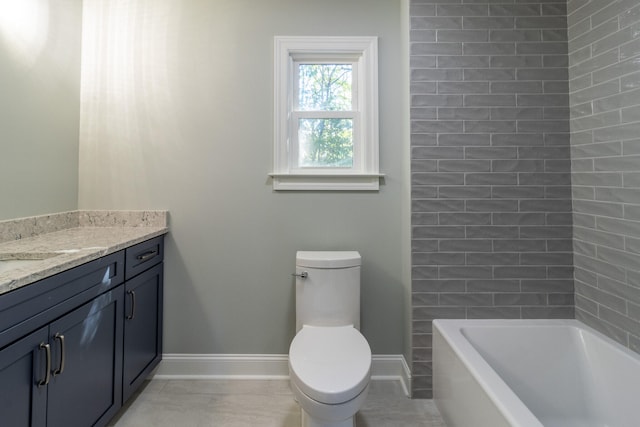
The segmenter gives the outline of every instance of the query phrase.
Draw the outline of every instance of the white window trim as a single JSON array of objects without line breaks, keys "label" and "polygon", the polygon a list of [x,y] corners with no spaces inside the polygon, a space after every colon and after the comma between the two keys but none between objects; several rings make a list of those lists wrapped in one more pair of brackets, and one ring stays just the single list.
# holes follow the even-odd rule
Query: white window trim
[{"label": "white window trim", "polygon": [[[268,175],[272,177],[274,190],[378,190],[380,178],[379,167],[378,96],[378,72],[377,37],[299,37],[275,36],[274,41],[275,60],[274,65],[274,143],[273,172]],[[322,61],[325,58],[334,61],[338,58],[348,58],[357,64],[357,74],[356,91],[358,112],[355,117],[355,126],[360,134],[358,141],[354,141],[354,167],[347,170],[343,168],[296,168],[297,162],[292,156],[292,139],[296,137],[292,133],[292,117],[301,113],[293,113],[293,75],[294,63],[307,59]]]}]

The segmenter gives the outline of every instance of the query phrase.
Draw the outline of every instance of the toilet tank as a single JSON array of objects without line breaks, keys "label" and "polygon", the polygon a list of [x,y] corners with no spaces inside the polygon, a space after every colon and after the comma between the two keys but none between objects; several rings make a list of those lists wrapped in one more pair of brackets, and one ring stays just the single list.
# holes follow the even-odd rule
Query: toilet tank
[{"label": "toilet tank", "polygon": [[[320,326],[339,326],[352,325],[359,330],[360,324],[360,275],[361,255],[356,251],[297,251],[296,259],[296,331],[300,330],[303,325]],[[306,277],[301,277],[302,273],[306,273]]]}]

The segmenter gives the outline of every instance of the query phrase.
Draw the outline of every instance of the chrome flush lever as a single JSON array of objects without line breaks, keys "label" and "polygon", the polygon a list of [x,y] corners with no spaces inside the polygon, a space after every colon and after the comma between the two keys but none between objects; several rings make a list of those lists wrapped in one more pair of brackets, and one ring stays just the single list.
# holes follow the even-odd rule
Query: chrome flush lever
[{"label": "chrome flush lever", "polygon": [[292,276],[297,277],[304,279],[306,279],[308,276],[308,272],[304,271],[298,274],[292,274]]}]

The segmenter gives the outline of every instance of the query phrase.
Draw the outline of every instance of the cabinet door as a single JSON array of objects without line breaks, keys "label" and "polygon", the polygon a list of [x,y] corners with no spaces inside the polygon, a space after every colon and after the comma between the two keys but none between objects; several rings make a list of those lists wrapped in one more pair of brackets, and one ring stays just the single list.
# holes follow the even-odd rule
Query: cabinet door
[{"label": "cabinet door", "polygon": [[49,385],[47,411],[47,427],[84,427],[105,425],[121,405],[122,380],[121,373],[123,303],[124,299],[123,285],[98,297],[50,324],[49,339],[52,349],[52,377]]},{"label": "cabinet door", "polygon": [[162,313],[163,291],[163,265],[162,263],[125,282],[126,300],[124,334],[123,398],[125,402],[161,360],[162,352]]},{"label": "cabinet door", "polygon": [[19,340],[0,351],[0,426],[23,427],[44,427],[46,420],[46,408],[47,388],[44,384],[47,370],[47,351],[48,329],[44,327]]}]

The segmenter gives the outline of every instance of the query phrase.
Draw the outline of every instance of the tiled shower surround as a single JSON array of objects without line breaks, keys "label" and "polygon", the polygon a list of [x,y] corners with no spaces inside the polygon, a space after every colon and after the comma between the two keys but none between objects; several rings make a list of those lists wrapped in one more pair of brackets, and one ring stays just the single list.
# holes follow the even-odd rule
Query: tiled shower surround
[{"label": "tiled shower surround", "polygon": [[493,0],[411,0],[413,300],[413,397],[431,397],[431,319],[441,317],[570,317],[574,316],[636,351],[640,351],[640,3],[636,0]]},{"label": "tiled shower surround", "polygon": [[431,339],[431,321],[435,318],[574,318],[571,192],[566,1],[479,0],[411,0],[411,102],[412,222],[413,396],[419,398],[432,396]]},{"label": "tiled shower surround", "polygon": [[571,145],[573,190],[575,287],[576,317],[636,351],[640,351],[640,2],[636,0],[602,1],[573,0],[568,3],[571,110]]}]

